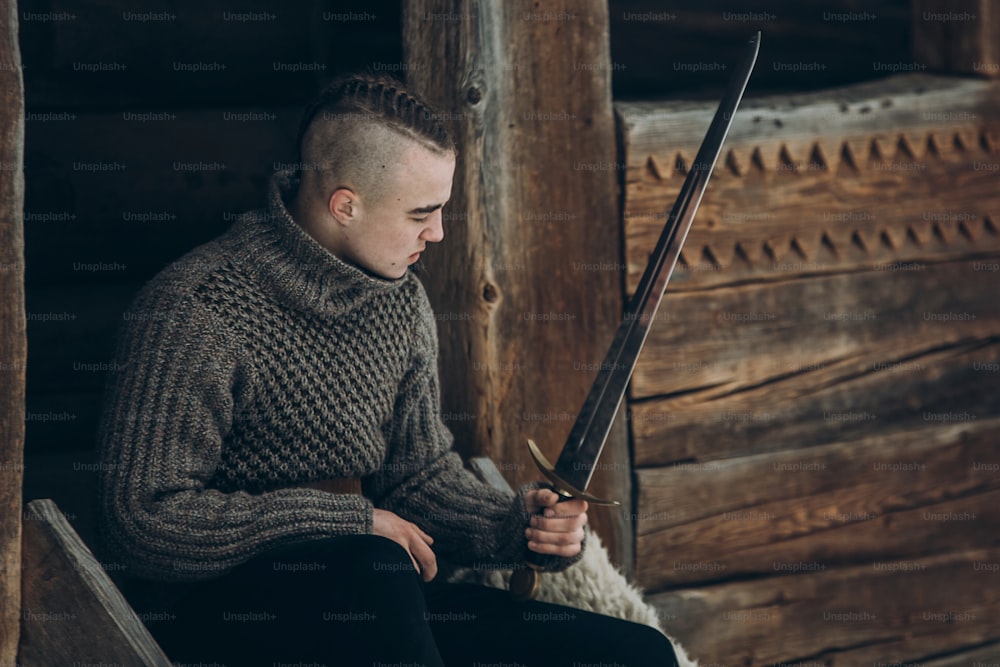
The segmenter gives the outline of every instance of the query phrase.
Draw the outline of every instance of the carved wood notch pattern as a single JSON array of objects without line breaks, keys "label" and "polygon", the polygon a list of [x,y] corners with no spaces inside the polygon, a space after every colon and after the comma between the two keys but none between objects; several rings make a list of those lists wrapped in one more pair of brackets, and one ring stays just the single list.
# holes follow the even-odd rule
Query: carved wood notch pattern
[{"label": "carved wood notch pattern", "polygon": [[[794,150],[788,144],[733,147],[724,154],[677,266],[679,282],[700,282],[697,273],[753,272],[800,269],[802,273],[835,271],[920,258],[926,259],[973,253],[990,253],[1000,250],[998,215],[1000,188],[995,187],[999,166],[996,135],[988,127],[971,132],[963,128],[945,132],[929,132],[918,138],[904,133],[845,140],[831,150],[821,139]],[[668,169],[653,155],[647,156],[643,182],[629,185],[634,196],[626,207],[626,218],[653,223],[626,225],[631,246],[630,275],[642,258],[639,253],[652,238],[647,227],[662,224],[665,214],[638,210],[674,197],[693,159],[679,151]],[[938,192],[937,182],[947,185]]]},{"label": "carved wood notch pattern", "polygon": [[[682,253],[672,290],[694,289],[754,279],[782,279],[793,275],[878,269],[901,262],[942,261],[968,255],[993,255],[1000,251],[1000,157],[1000,85],[945,78],[905,77],[824,93],[751,100],[737,117]],[[700,127],[713,112],[709,105],[683,104],[623,103],[618,109],[624,144],[626,259],[630,292],[634,287],[692,162]]]}]

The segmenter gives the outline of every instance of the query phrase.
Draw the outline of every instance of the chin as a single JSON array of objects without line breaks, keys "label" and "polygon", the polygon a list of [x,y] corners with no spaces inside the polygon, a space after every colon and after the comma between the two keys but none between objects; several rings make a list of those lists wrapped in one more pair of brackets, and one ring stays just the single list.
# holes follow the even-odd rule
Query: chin
[{"label": "chin", "polygon": [[400,267],[392,265],[388,267],[376,267],[359,263],[354,265],[359,268],[365,273],[372,277],[387,280],[396,280],[401,278],[406,274],[407,268],[405,264]]},{"label": "chin", "polygon": [[391,267],[388,271],[381,273],[382,277],[392,280],[397,280],[405,276],[411,267],[405,263],[401,266],[397,267]]}]

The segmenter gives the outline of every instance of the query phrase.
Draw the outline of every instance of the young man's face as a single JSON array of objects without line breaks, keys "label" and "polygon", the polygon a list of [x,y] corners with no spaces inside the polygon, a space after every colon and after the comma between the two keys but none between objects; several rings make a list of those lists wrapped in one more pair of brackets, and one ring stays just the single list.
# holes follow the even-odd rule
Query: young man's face
[{"label": "young man's face", "polygon": [[456,160],[452,154],[437,154],[415,143],[409,143],[402,150],[399,161],[387,175],[388,181],[383,189],[384,194],[379,201],[371,202],[360,197],[354,219],[346,229],[346,238],[341,249],[346,259],[375,274],[390,279],[402,278],[409,266],[416,262],[428,243],[440,242],[444,236],[442,221],[442,208],[450,197]]}]

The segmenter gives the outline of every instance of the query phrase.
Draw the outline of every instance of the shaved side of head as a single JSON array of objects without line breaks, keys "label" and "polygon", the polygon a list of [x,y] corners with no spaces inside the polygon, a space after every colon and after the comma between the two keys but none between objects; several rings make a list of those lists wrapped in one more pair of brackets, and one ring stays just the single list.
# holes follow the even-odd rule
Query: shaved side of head
[{"label": "shaved side of head", "polygon": [[346,188],[371,202],[381,201],[391,183],[395,166],[404,150],[414,143],[437,153],[455,155],[455,149],[439,114],[417,97],[405,90],[399,82],[387,77],[352,76],[336,81],[327,88],[307,110],[300,125],[299,138],[301,185],[302,193],[309,197],[326,199],[337,189]]}]

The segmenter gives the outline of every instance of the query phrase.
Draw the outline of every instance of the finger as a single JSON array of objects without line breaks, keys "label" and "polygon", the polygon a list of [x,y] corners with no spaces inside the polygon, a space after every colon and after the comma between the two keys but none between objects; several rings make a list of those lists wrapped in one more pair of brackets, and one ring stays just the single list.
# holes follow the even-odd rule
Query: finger
[{"label": "finger", "polygon": [[539,489],[538,494],[541,506],[550,507],[555,505],[560,501],[561,496],[555,492],[549,489]]},{"label": "finger", "polygon": [[560,496],[550,489],[542,488],[529,491],[525,496],[525,500],[529,510],[533,513],[539,512],[558,503]]},{"label": "finger", "polygon": [[553,518],[538,516],[531,517],[530,522],[530,526],[539,530],[551,532],[573,532],[580,529],[588,523],[589,519],[588,514],[580,514],[574,516]]},{"label": "finger", "polygon": [[410,524],[415,530],[415,531],[424,542],[429,545],[432,545],[434,542],[433,538],[425,532],[417,525],[412,523]]},{"label": "finger", "polygon": [[540,512],[547,506],[544,501],[545,497],[544,490],[536,489],[528,492],[525,496],[525,502],[526,508],[530,514],[535,514]]},{"label": "finger", "polygon": [[582,528],[569,532],[553,532],[530,529],[526,534],[530,542],[534,542],[542,544],[564,545],[579,544],[583,541],[585,534]]},{"label": "finger", "polygon": [[551,507],[546,508],[543,514],[546,517],[570,517],[585,514],[588,508],[587,501],[580,499],[574,499],[559,503]]},{"label": "finger", "polygon": [[531,540],[527,545],[530,550],[540,554],[549,555],[553,555],[565,557],[571,557],[580,553],[582,547],[579,543],[567,545],[561,545],[535,541]]},{"label": "finger", "polygon": [[418,574],[422,573],[421,567],[417,560],[414,556],[410,549],[405,547],[407,553],[410,557],[415,570]]},{"label": "finger", "polygon": [[420,539],[413,539],[411,546],[411,555],[415,557],[419,561],[421,566],[420,571],[425,582],[429,582],[436,576],[438,569],[435,554],[427,543]]}]

